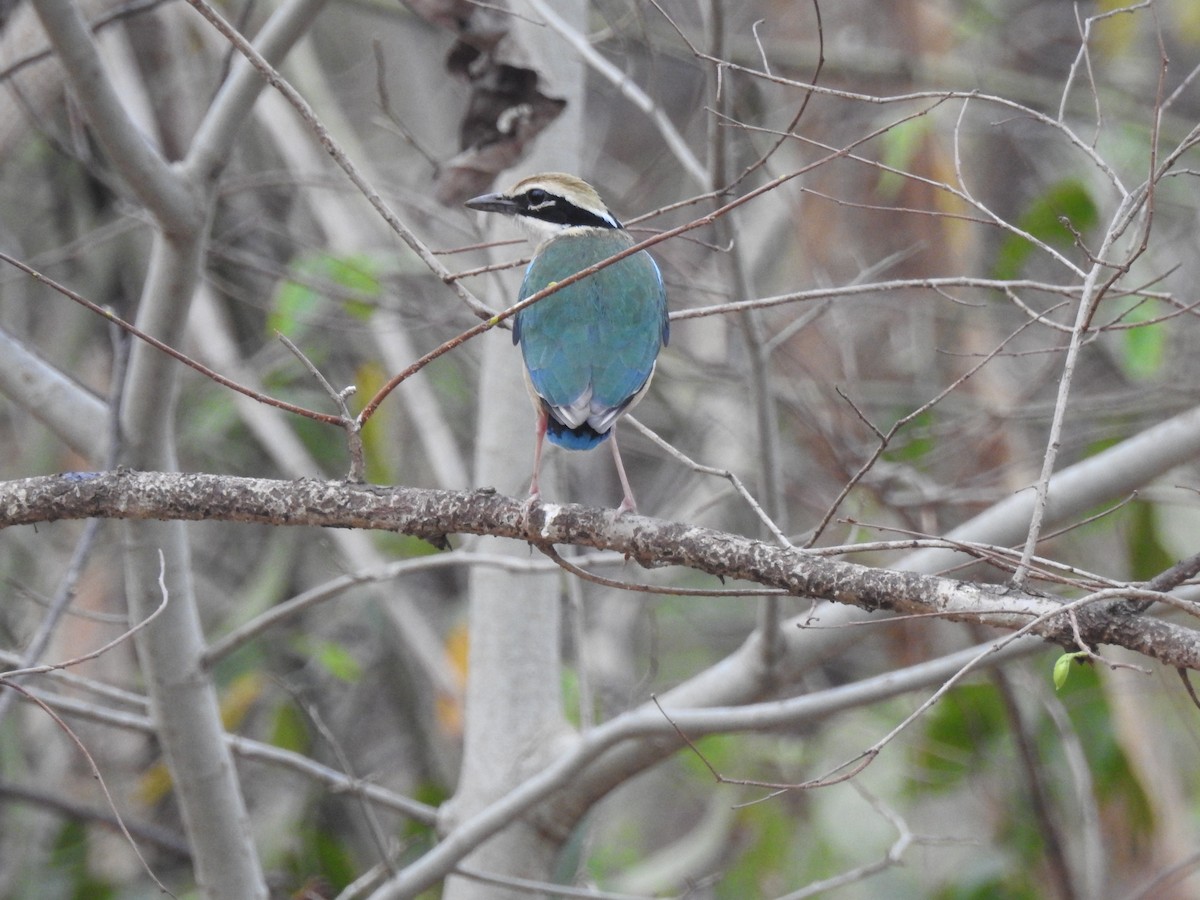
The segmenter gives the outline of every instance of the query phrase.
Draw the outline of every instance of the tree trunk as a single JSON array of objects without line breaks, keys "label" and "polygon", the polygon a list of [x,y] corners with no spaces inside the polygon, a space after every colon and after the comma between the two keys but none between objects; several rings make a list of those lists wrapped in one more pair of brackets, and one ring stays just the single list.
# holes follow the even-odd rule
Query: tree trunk
[{"label": "tree trunk", "polygon": [[[478,811],[559,756],[570,733],[562,711],[560,655],[560,577],[524,575],[475,568],[470,577],[470,644],[463,767],[456,796],[448,808],[449,821],[457,821]],[[506,332],[489,335],[481,372],[475,483],[515,492],[527,490],[532,461],[534,415],[522,384],[519,353]],[[511,38],[530,48],[535,68],[546,75],[545,92],[568,100],[564,113],[540,140],[521,168],[522,175],[545,170],[579,171],[582,166],[584,70],[577,54],[561,52],[557,37],[516,17]],[[516,822],[465,860],[464,869],[549,881],[564,836],[551,836]],[[528,890],[505,891],[494,885],[459,877],[448,880],[446,900],[527,899]],[[571,0],[555,7],[574,27],[585,31],[586,2]],[[506,278],[505,296],[489,298],[497,308],[516,301],[516,277]],[[506,550],[526,559],[532,549],[506,542]],[[553,469],[555,449],[547,451],[546,469]]]}]

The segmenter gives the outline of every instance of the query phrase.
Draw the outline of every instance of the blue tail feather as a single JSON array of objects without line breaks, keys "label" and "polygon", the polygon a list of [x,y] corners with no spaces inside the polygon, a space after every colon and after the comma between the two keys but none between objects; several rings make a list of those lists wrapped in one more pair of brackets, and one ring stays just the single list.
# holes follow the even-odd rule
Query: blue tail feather
[{"label": "blue tail feather", "polygon": [[550,415],[548,419],[546,436],[551,443],[572,450],[585,450],[594,448],[604,441],[609,437],[610,432],[597,432],[587,422],[575,428],[570,428]]}]

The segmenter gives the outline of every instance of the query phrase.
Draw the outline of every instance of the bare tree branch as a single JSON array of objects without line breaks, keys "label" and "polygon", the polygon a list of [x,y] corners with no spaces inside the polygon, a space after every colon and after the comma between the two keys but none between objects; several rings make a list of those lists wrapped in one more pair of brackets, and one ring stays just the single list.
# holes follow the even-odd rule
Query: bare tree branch
[{"label": "bare tree branch", "polygon": [[76,5],[67,0],[37,0],[34,5],[58,57],[68,74],[72,88],[86,112],[91,127],[130,189],[168,231],[192,231],[203,223],[203,211],[197,199],[129,115],[101,60],[90,29]]},{"label": "bare tree branch", "polygon": [[[1076,651],[1074,631],[1067,616],[1056,616],[1057,601],[1018,590],[844,563],[710,529],[575,506],[533,505],[483,489],[468,493],[303,480],[291,482],[209,475],[119,471],[38,477],[0,484],[0,522],[7,526],[100,516],[133,520],[220,521],[388,530],[438,541],[453,533],[482,534],[523,540],[536,545],[564,543],[617,551],[647,567],[682,565],[723,579],[734,578],[783,589],[795,596],[829,600],[866,609],[913,614],[926,613],[1008,629],[1021,629],[1037,617],[1050,616],[1031,632]],[[1200,669],[1200,643],[1192,629],[1146,618],[1091,616],[1080,613],[1079,634],[1089,645],[1108,644],[1123,646],[1172,666]]]},{"label": "bare tree branch", "polygon": [[104,458],[107,448],[101,436],[106,433],[107,403],[70,378],[5,331],[0,328],[0,354],[5,362],[0,367],[0,391],[36,416],[73,449],[95,463]]}]

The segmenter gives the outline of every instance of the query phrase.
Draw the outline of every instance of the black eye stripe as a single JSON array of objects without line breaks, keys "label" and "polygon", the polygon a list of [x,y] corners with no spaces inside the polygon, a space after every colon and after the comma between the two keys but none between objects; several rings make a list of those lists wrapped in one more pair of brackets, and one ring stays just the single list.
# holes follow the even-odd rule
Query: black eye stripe
[{"label": "black eye stripe", "polygon": [[540,188],[531,188],[521,197],[524,215],[553,224],[574,227],[621,228],[614,218],[606,217],[582,208],[563,198],[550,193]]}]

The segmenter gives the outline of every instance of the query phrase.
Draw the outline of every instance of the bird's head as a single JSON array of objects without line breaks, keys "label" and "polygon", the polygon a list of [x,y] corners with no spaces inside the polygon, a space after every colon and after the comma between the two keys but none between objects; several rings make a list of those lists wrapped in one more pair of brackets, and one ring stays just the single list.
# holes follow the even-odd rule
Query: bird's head
[{"label": "bird's head", "polygon": [[465,205],[471,209],[501,213],[513,216],[516,222],[543,240],[573,228],[595,228],[618,229],[623,226],[606,208],[594,188],[577,177],[561,173],[547,173],[524,178],[505,191],[483,195],[467,201]]}]

